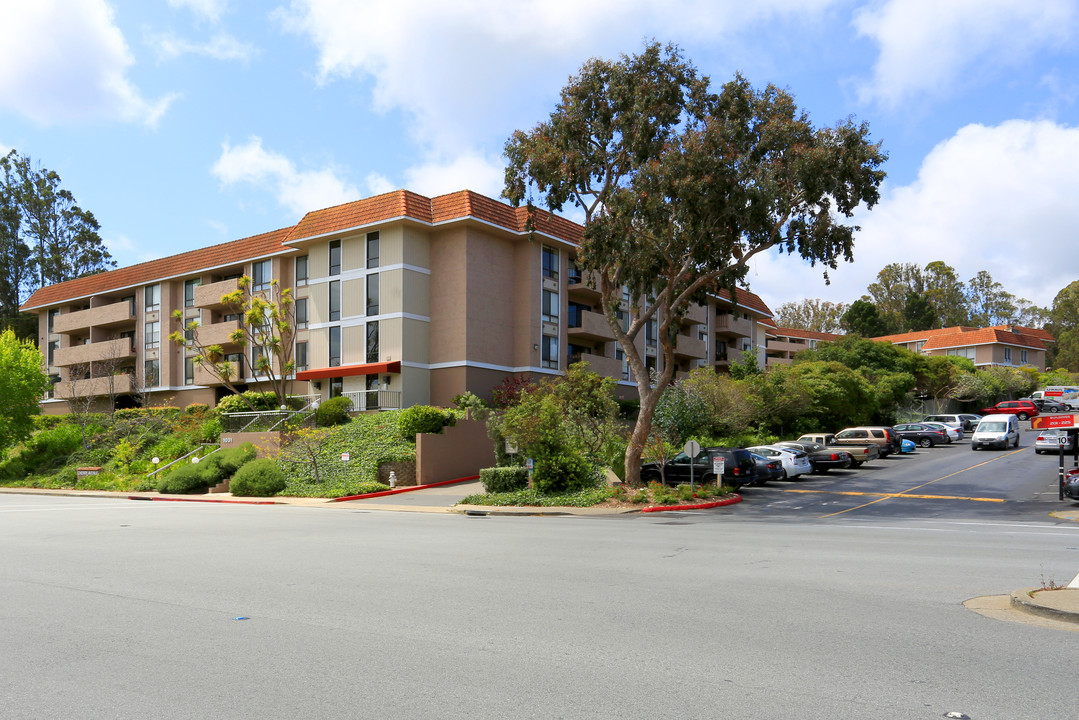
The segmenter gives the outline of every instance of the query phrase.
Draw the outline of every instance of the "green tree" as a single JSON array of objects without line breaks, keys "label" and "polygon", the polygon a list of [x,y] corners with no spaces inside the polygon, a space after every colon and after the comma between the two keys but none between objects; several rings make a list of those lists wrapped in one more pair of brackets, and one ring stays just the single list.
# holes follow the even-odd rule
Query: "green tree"
[{"label": "green tree", "polygon": [[905,331],[923,331],[935,328],[940,326],[940,320],[933,306],[923,292],[910,291],[907,295],[903,311]]},{"label": "green tree", "polygon": [[879,270],[876,281],[867,287],[867,294],[875,306],[880,317],[891,327],[901,331],[904,326],[904,310],[907,296],[910,291],[921,292],[926,288],[920,267],[913,263],[892,263]]},{"label": "green tree", "polygon": [[975,367],[971,359],[955,356],[939,356],[935,355],[927,357],[924,371],[918,378],[917,389],[920,395],[929,397],[939,401],[952,396],[964,374],[971,374],[975,372]]},{"label": "green tree", "polygon": [[[680,322],[691,302],[705,302],[709,294],[726,287],[735,296],[752,257],[773,247],[834,268],[839,259],[852,260],[854,225],[843,222],[862,204],[876,204],[885,154],[870,140],[868,127],[848,121],[816,130],[787,92],[773,86],[758,91],[739,75],[716,94],[676,47],[652,43],[642,53],[615,61],[592,59],[568,82],[551,117],[529,132],[516,131],[506,144],[508,162],[504,195],[515,205],[527,201],[531,227],[542,214],[532,203],[534,190],[551,212],[571,204],[583,209],[585,227],[577,258],[580,268],[594,272],[602,310],[629,363],[642,402],[625,457],[625,480],[638,481],[642,449],[650,436],[655,407],[675,372],[671,325]],[[658,325],[663,368],[653,386],[635,339],[654,320]],[[627,330],[618,319],[619,310],[634,310]],[[628,294],[628,308],[621,307],[624,289]]]},{"label": "green tree", "polygon": [[861,299],[852,303],[841,319],[841,325],[848,333],[867,338],[878,337],[893,334],[896,328],[888,323],[879,313],[876,306],[868,300]]},{"label": "green tree", "polygon": [[6,449],[29,436],[33,428],[32,417],[40,413],[39,403],[51,384],[43,370],[44,358],[32,341],[19,339],[11,329],[0,332],[0,449]]},{"label": "green tree", "polygon": [[653,422],[653,430],[654,434],[671,445],[679,446],[692,436],[700,434],[708,422],[709,409],[704,399],[697,391],[693,384],[685,380],[676,380],[666,388],[657,405]]},{"label": "green tree", "polygon": [[790,379],[809,398],[809,402],[795,424],[795,429],[803,431],[837,430],[843,427],[868,423],[878,410],[877,394],[863,375],[839,362],[812,361],[795,364],[782,368],[791,375]]},{"label": "green tree", "polygon": [[683,382],[686,388],[702,399],[707,412],[706,421],[702,431],[714,437],[729,436],[745,432],[747,428],[757,425],[761,418],[763,407],[767,407],[769,417],[775,410],[782,411],[786,406],[787,397],[778,392],[775,397],[768,397],[757,389],[772,373],[762,373],[751,376],[748,380],[738,381],[731,375],[714,372],[711,368],[698,368],[693,370]]},{"label": "green tree", "polygon": [[971,323],[979,327],[987,327],[1011,322],[1017,312],[1015,297],[1006,291],[1001,283],[995,281],[988,271],[982,270],[967,282],[967,297]]},{"label": "green tree", "polygon": [[939,319],[942,327],[965,326],[969,321],[966,296],[966,288],[955,269],[940,260],[928,263],[923,270],[924,286],[923,293]]},{"label": "green tree", "polygon": [[[276,397],[278,408],[287,404],[288,376],[296,370],[293,358],[295,326],[294,304],[291,288],[282,289],[277,279],[273,279],[268,290],[253,291],[251,277],[242,276],[235,291],[222,296],[220,300],[230,313],[242,317],[238,327],[230,336],[231,342],[248,351],[242,355],[254,358],[251,373],[259,383],[266,384]],[[196,320],[185,321],[183,311],[178,309],[173,312],[173,318],[178,328],[168,337],[172,342],[195,353],[198,364],[246,402],[253,411],[257,409],[238,386],[244,379],[238,368],[227,359],[221,344],[207,344],[200,341],[200,322]]]},{"label": "green tree", "polygon": [[1079,372],[1079,279],[1060,290],[1055,297],[1049,315],[1049,322],[1045,328],[1057,339],[1055,344],[1050,343],[1046,365],[1053,368],[1062,368],[1072,372]]},{"label": "green tree", "polygon": [[826,300],[814,299],[805,299],[799,302],[790,302],[784,303],[777,308],[774,315],[774,319],[777,325],[782,327],[829,333],[842,333],[841,319],[850,307],[843,302],[835,303]]},{"label": "green tree", "polygon": [[27,269],[35,276],[27,291],[106,270],[116,266],[98,233],[100,227],[93,214],[79,207],[70,191],[61,188],[61,179],[57,173],[33,164],[29,156],[20,156],[14,149],[0,160],[1,182],[0,199],[9,212],[4,222],[30,250]]}]

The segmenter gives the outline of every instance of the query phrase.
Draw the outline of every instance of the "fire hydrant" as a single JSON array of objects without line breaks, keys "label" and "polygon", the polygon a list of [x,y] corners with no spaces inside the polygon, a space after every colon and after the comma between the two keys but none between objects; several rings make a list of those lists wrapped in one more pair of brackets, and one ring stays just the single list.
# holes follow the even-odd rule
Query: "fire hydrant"
[{"label": "fire hydrant", "polygon": [[390,471],[389,478],[389,484],[390,488],[395,488],[397,479],[396,476],[395,471]]}]

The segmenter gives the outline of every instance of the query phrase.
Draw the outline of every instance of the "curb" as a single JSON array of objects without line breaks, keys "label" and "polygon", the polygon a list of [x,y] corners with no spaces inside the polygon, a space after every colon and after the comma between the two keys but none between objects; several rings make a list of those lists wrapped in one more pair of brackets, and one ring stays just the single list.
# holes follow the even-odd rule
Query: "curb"
[{"label": "curb", "polygon": [[1042,588],[1032,587],[1014,591],[1011,595],[1011,606],[1019,611],[1052,619],[1072,623],[1079,623],[1079,613],[1072,611],[1050,607],[1037,602],[1030,594],[1045,590]]},{"label": "curb", "polygon": [[425,489],[473,481],[479,479],[479,475],[462,478],[421,485],[401,487],[383,491],[328,499],[328,502],[340,502],[361,499],[374,498],[388,496]]},{"label": "curb", "polygon": [[672,511],[678,511],[707,509],[726,506],[741,502],[743,498],[737,494],[732,497],[719,501],[687,505],[653,506],[641,509],[641,513]]},{"label": "curb", "polygon": [[268,505],[272,505],[283,504],[270,500],[259,501],[253,500],[237,500],[194,498],[162,497],[144,496],[126,496],[127,500],[164,502],[194,502],[224,504]]}]

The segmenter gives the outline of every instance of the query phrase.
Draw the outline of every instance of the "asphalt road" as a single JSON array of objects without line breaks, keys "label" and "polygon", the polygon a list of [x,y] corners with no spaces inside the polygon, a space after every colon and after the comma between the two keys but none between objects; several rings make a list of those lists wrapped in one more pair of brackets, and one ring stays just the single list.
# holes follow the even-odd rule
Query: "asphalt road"
[{"label": "asphalt road", "polygon": [[[757,514],[754,490],[741,515],[710,511],[625,517],[483,517],[295,507],[154,503],[59,497],[0,496],[0,718],[809,718],[938,718],[953,710],[976,720],[1073,717],[1077,703],[1072,674],[1079,657],[1079,633],[989,619],[966,609],[962,601],[1049,581],[1068,582],[1079,570],[1079,527],[1043,521],[869,518],[866,514]],[[902,459],[895,466],[917,470],[919,459]],[[991,457],[955,448],[955,457]]]}]

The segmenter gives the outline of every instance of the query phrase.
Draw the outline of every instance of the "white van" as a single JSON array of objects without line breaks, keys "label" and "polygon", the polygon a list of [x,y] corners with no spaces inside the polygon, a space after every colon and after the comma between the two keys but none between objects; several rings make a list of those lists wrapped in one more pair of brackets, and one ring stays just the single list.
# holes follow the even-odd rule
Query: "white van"
[{"label": "white van", "polygon": [[973,451],[985,447],[1006,448],[1010,445],[1019,448],[1020,437],[1019,421],[1015,415],[1005,414],[993,414],[984,416],[979,422],[971,437],[971,447]]}]

